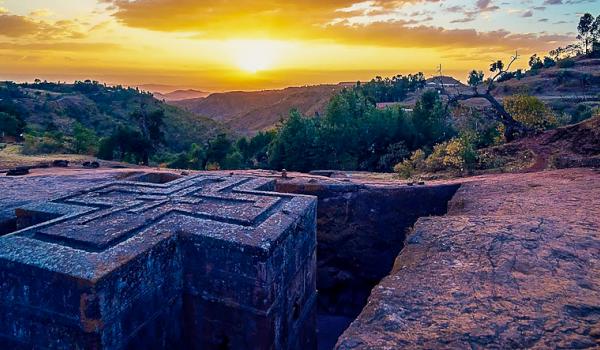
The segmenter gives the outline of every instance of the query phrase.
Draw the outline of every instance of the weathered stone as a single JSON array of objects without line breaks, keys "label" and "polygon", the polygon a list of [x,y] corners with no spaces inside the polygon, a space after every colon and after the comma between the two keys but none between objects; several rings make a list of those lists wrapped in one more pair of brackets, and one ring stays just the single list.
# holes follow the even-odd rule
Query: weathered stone
[{"label": "weathered stone", "polygon": [[422,187],[394,186],[378,186],[343,183],[312,182],[308,180],[298,179],[290,182],[277,182],[277,190],[282,192],[308,194],[318,197],[318,273],[319,309],[322,313],[347,316],[353,318],[357,316],[365,305],[371,290],[379,281],[389,273],[398,254],[404,245],[406,234],[419,217],[446,214],[447,204],[459,187],[457,184],[428,186]]},{"label": "weathered stone", "polygon": [[407,242],[407,246],[397,258],[392,273],[373,289],[367,306],[338,341],[337,349],[499,349],[522,348],[553,349],[600,348],[600,339],[597,335],[600,319],[600,174],[588,169],[491,176],[466,180],[449,205],[448,216],[419,219]]},{"label": "weathered stone", "polygon": [[225,177],[199,175],[187,178],[174,179],[165,175],[149,176],[139,175],[136,180],[111,183],[42,203],[32,203],[19,207],[15,213],[14,226],[20,230],[0,237],[0,341],[9,346],[65,349],[172,348],[209,349],[214,348],[301,349],[315,347],[316,253],[315,216],[316,202],[312,197],[264,192],[273,189],[273,180],[235,176]]},{"label": "weathered stone", "polygon": [[87,161],[82,164],[82,165],[84,168],[95,169],[100,167],[100,164],[96,161]]},{"label": "weathered stone", "polygon": [[16,167],[16,168],[8,170],[6,174],[8,176],[21,176],[29,174],[30,167]]}]

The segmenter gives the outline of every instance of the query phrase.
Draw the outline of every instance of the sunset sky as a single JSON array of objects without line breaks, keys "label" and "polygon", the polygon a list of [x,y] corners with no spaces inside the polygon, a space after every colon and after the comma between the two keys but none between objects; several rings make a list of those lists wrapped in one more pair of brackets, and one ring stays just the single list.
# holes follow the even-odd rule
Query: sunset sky
[{"label": "sunset sky", "polygon": [[445,73],[463,79],[467,71],[474,68],[485,69],[493,59],[508,59],[517,49],[522,57],[518,64],[525,66],[530,53],[542,52],[573,41],[579,17],[584,13],[600,14],[600,0],[446,0],[376,0],[360,2],[349,0],[307,0],[303,1],[257,0],[0,0],[0,80],[32,80],[36,78],[66,81],[93,79],[112,84],[138,85],[147,84],[168,85],[163,89],[194,88],[209,91],[262,89],[298,85],[366,80],[376,75],[384,76],[422,71],[428,76],[434,74],[437,65],[441,63]]}]

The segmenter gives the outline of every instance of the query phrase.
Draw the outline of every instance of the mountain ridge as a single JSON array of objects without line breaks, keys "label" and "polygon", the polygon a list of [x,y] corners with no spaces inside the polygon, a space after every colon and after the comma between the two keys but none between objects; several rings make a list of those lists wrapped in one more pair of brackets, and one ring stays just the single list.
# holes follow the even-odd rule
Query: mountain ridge
[{"label": "mountain ridge", "polygon": [[166,102],[194,113],[206,116],[224,124],[243,135],[252,135],[262,130],[270,129],[281,120],[287,118],[290,110],[295,108],[305,115],[323,114],[330,99],[337,92],[349,85],[349,83],[341,83],[337,84],[326,84],[309,86],[289,87],[283,89],[252,91],[234,91],[219,93],[214,93],[204,98],[200,98]]},{"label": "mountain ridge", "polygon": [[155,98],[169,102],[172,101],[176,101],[192,99],[203,98],[208,96],[212,93],[204,91],[192,89],[181,89],[166,93],[156,92],[151,92]]}]

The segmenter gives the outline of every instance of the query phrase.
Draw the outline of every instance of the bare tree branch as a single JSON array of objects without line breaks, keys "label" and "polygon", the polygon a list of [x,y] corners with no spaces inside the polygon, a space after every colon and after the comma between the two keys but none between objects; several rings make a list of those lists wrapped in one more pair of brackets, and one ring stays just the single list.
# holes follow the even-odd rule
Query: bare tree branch
[{"label": "bare tree branch", "polygon": [[503,69],[499,69],[496,75],[491,78],[488,84],[488,86],[486,90],[486,93],[490,93],[494,86],[494,82],[504,74],[505,74],[509,72],[511,67],[515,61],[517,61],[519,57],[518,52],[519,51],[516,51],[514,56],[511,57],[511,60],[507,66]]},{"label": "bare tree branch", "polygon": [[447,97],[447,103],[445,109],[446,113],[448,113],[450,107],[455,106],[461,101],[464,101],[477,98],[481,98],[486,100],[496,112],[497,118],[505,127],[505,137],[508,142],[512,141],[519,136],[522,136],[530,133],[530,130],[521,123],[515,120],[506,110],[503,106],[491,93],[494,87],[494,82],[504,74],[508,73],[511,67],[519,57],[518,52],[516,52],[506,67],[491,68],[498,72],[492,77],[490,79],[484,93],[480,93],[477,86],[473,86],[473,94],[465,94],[458,92],[453,96],[446,93],[444,89],[443,92]]}]

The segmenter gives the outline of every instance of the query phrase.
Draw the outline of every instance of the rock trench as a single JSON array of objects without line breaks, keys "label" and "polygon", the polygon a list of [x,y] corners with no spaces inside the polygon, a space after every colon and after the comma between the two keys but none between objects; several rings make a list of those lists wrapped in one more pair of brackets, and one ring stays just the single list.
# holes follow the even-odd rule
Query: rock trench
[{"label": "rock trench", "polygon": [[[279,192],[310,194],[318,197],[318,258],[317,267],[319,347],[343,349],[452,348],[598,348],[600,342],[600,172],[589,169],[570,169],[526,174],[487,175],[463,180],[461,186],[450,183],[431,186],[384,186],[301,177],[277,181],[275,189]],[[113,180],[124,175],[98,173],[94,175],[31,177],[12,182],[0,197],[0,236],[28,224],[18,220],[10,209],[51,197],[52,187],[76,189]],[[137,181],[159,184],[172,181],[171,175],[138,175]],[[18,193],[31,193],[30,199],[19,198]]]},{"label": "rock trench", "polygon": [[459,188],[460,184],[447,184],[427,186],[381,186],[347,183],[317,183],[301,179],[289,181],[277,181],[276,191],[312,195],[318,197],[317,214],[317,277],[320,349],[331,349],[338,337],[352,320],[358,316],[366,304],[372,289],[383,278],[388,275],[398,254],[404,246],[406,235],[418,218],[446,214],[448,202]]}]

